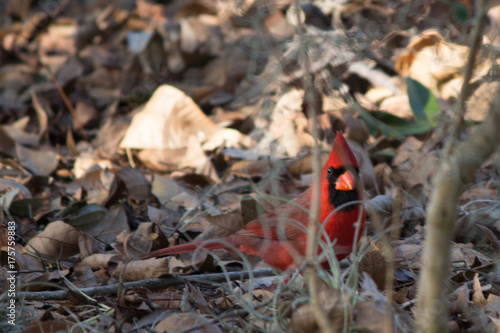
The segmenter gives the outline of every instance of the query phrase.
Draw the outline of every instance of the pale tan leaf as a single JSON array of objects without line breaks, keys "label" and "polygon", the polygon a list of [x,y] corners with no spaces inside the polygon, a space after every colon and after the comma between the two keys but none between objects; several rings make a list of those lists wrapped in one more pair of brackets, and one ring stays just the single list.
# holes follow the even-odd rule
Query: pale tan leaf
[{"label": "pale tan leaf", "polygon": [[131,261],[126,264],[121,261],[113,272],[113,276],[116,278],[123,276],[124,281],[136,281],[153,278],[158,278],[169,273],[168,258],[153,258],[145,260],[137,260]]},{"label": "pale tan leaf", "polygon": [[466,113],[465,116],[465,120],[469,120],[479,122],[483,121],[489,111],[493,99],[497,94],[500,87],[500,83],[496,81],[490,82],[484,82],[477,88],[469,99],[467,103]]},{"label": "pale tan leaf", "polygon": [[77,254],[79,250],[78,243],[80,232],[68,224],[61,221],[54,221],[47,225],[43,232],[32,238],[24,248],[29,252],[36,256],[49,260],[55,261],[69,258],[71,256]]},{"label": "pale tan leaf", "polygon": [[356,304],[356,310],[357,314],[356,327],[361,330],[365,330],[369,332],[376,333],[383,333],[392,331],[392,316],[391,309],[387,306],[385,304],[381,304],[375,300],[365,300],[367,301],[362,301]]},{"label": "pale tan leaf", "polygon": [[76,158],[73,169],[73,172],[76,178],[83,177],[85,174],[94,170],[103,169],[109,169],[113,166],[110,160],[101,158],[94,154],[88,153],[82,153]]},{"label": "pale tan leaf", "polygon": [[154,328],[155,331],[160,332],[173,332],[173,333],[185,331],[188,327],[197,326],[203,323],[203,333],[221,333],[222,331],[214,324],[200,315],[193,313],[173,313],[168,317],[159,322]]},{"label": "pale tan leaf", "polygon": [[[324,289],[319,294],[319,299],[320,305],[327,316],[333,332],[342,332],[346,329],[345,324],[349,327],[352,319],[352,307],[349,298],[349,294],[340,290],[330,289]],[[317,332],[319,328],[315,318],[314,309],[310,302],[298,308],[293,314],[291,321],[287,328],[287,332],[290,333]]]},{"label": "pale tan leaf", "polygon": [[487,303],[486,299],[481,289],[481,284],[479,280],[479,273],[474,274],[473,283],[473,291],[472,300],[475,305],[481,308],[485,306]]},{"label": "pale tan leaf", "polygon": [[35,147],[39,145],[40,139],[38,135],[34,133],[30,133],[25,131],[26,127],[30,120],[28,115],[17,120],[13,124],[9,125],[4,125],[4,128],[12,139],[18,144],[23,145]]},{"label": "pale tan leaf", "polygon": [[199,142],[194,136],[190,136],[187,141],[188,141],[188,148],[186,153],[183,158],[179,164],[179,168],[194,168],[196,173],[207,176],[215,182],[221,182],[212,163],[206,155]]},{"label": "pale tan leaf", "polygon": [[33,90],[32,95],[33,106],[37,114],[39,125],[38,135],[40,139],[41,139],[46,132],[47,131],[48,123],[48,117],[47,113],[44,109],[37,96],[35,92]]},{"label": "pale tan leaf", "polygon": [[233,130],[223,129],[215,125],[185,93],[172,86],[162,85],[155,92],[149,101],[139,113],[135,115],[129,128],[120,144],[120,148],[149,149],[176,149],[188,147],[188,138],[192,136],[196,137],[200,143],[211,139],[217,132],[230,133],[229,135],[223,134],[214,138],[211,145],[220,144],[225,141],[227,146],[238,146],[249,140],[246,136]]},{"label": "pale tan leaf", "polygon": [[169,200],[185,191],[186,190],[175,181],[175,180],[157,175],[154,175],[152,183],[152,194],[155,195],[161,204],[165,204]]},{"label": "pale tan leaf", "polygon": [[221,215],[211,216],[205,216],[208,221],[210,222],[210,226],[204,231],[196,237],[195,241],[200,241],[218,238],[228,236],[243,228],[243,220],[241,214],[238,212],[232,212]]},{"label": "pale tan leaf", "polygon": [[87,257],[82,260],[82,264],[90,266],[93,270],[97,270],[101,268],[106,268],[110,267],[110,264],[116,264],[119,262],[117,254],[112,254],[96,253]]}]

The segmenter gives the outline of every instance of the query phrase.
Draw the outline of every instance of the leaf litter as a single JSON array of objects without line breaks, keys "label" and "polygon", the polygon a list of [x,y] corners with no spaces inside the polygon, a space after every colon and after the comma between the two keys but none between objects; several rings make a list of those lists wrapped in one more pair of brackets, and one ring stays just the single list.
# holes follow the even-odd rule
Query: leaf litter
[{"label": "leaf litter", "polygon": [[[16,261],[20,291],[54,292],[56,285],[67,290],[69,301],[27,300],[19,318],[18,327],[25,332],[64,330],[98,331],[154,329],[158,331],[278,331],[299,332],[319,330],[301,274],[282,279],[277,277],[183,283],[162,289],[118,288],[119,293],[84,297],[78,289],[191,274],[229,272],[264,268],[260,259],[220,251],[138,260],[151,250],[195,240],[208,240],[231,234],[261,213],[291,199],[312,184],[311,147],[318,142],[326,154],[336,130],[343,130],[360,164],[369,224],[359,251],[330,272],[319,269],[321,289],[319,302],[334,331],[408,332],[413,330],[413,314],[425,232],[426,210],[443,143],[434,133],[449,131],[451,105],[457,100],[469,51],[465,43],[475,3],[430,3],[426,9],[416,2],[347,3],[333,8],[326,0],[300,4],[299,15],[290,1],[213,2],[204,0],[160,2],[62,2],[50,7],[13,0],[4,3],[5,15],[0,18],[0,195],[2,227],[8,221],[16,222]],[[499,242],[498,157],[487,160],[461,198],[451,258],[450,299],[450,331],[455,332],[495,331],[500,323],[498,263]],[[483,54],[473,68],[472,93],[465,116],[467,126],[464,136],[483,120],[499,84],[489,77],[499,63],[497,53]],[[498,27],[492,23],[485,31],[482,44],[490,51],[498,44]],[[304,77],[311,75],[316,105],[309,105]],[[311,72],[305,74],[299,56],[302,47],[309,51]],[[7,259],[7,228],[1,227],[1,263]],[[312,137],[311,110],[319,124],[319,138]],[[488,16],[497,16],[498,6],[490,8]],[[300,33],[308,39],[303,45]]]}]

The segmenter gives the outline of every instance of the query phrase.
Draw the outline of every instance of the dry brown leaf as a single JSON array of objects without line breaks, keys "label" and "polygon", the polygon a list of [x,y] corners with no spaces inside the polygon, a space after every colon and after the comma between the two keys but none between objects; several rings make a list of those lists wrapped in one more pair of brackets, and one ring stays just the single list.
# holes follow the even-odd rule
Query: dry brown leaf
[{"label": "dry brown leaf", "polygon": [[174,180],[169,178],[160,176],[154,174],[152,182],[152,194],[155,195],[159,202],[163,205],[174,197],[185,191],[185,189]]},{"label": "dry brown leaf", "polygon": [[[312,173],[312,154],[308,154],[300,158],[295,160],[289,165],[287,165],[287,169],[294,177],[299,177],[303,175]],[[321,165],[323,165],[328,159],[329,154],[331,150],[331,147],[322,149],[321,154]]]},{"label": "dry brown leaf", "polygon": [[206,176],[213,181],[219,183],[220,179],[210,159],[206,155],[199,142],[192,134],[188,139],[188,148],[184,156],[179,164],[179,168],[194,168],[196,173]]},{"label": "dry brown leaf", "polygon": [[102,267],[103,268],[107,268],[111,266],[111,264],[117,264],[119,261],[118,256],[119,255],[115,254],[96,253],[87,257],[82,260],[82,264],[87,265],[93,270],[98,270]]},{"label": "dry brown leaf", "polygon": [[85,288],[94,287],[98,285],[96,277],[93,272],[90,266],[86,265],[78,264],[74,269],[74,273],[71,280],[72,284],[77,288]]},{"label": "dry brown leaf", "polygon": [[375,185],[375,175],[373,165],[366,151],[357,141],[347,140],[348,143],[355,156],[359,166],[359,173],[363,184],[363,188],[368,190],[373,188]]},{"label": "dry brown leaf", "polygon": [[408,119],[413,119],[414,114],[411,108],[409,101],[408,95],[404,94],[406,95],[391,96],[383,100],[380,105],[380,110],[391,114],[398,117]]},{"label": "dry brown leaf", "polygon": [[[43,282],[48,282],[50,278],[49,272],[47,272],[42,261],[35,257],[31,255],[26,253],[27,251],[20,246],[16,246],[16,251],[15,256],[16,264],[19,268],[19,270],[28,271],[26,274],[19,274],[19,282],[22,286],[31,282],[40,282],[40,284],[34,284],[24,289],[26,290],[46,290],[50,288],[50,286],[44,285]],[[2,259],[3,261],[4,255],[7,251],[7,247],[3,246],[1,249],[2,255]]]},{"label": "dry brown leaf", "polygon": [[16,142],[12,139],[7,131],[4,127],[0,125],[0,152],[6,155],[15,156],[16,152]]},{"label": "dry brown leaf", "polygon": [[[343,332],[345,328],[344,324],[350,325],[352,318],[352,309],[348,293],[338,290],[326,289],[319,292],[319,299],[320,305],[327,316],[329,320],[330,328],[335,332]],[[288,325],[287,332],[290,333],[317,332],[319,328],[314,315],[314,309],[311,304],[308,303],[298,308],[292,316],[290,324]]]},{"label": "dry brown leaf", "polygon": [[110,160],[101,158],[94,154],[87,153],[83,153],[76,157],[73,169],[73,173],[77,179],[83,177],[87,173],[94,170],[103,169],[108,169],[112,168],[112,164]]},{"label": "dry brown leaf", "polygon": [[249,178],[258,177],[262,177],[269,173],[269,169],[273,169],[275,161],[268,159],[260,159],[256,160],[249,161],[245,160],[237,162],[231,166],[230,171],[231,169],[231,175],[244,178],[251,177]]},{"label": "dry brown leaf", "polygon": [[496,81],[491,82],[484,82],[477,88],[469,99],[467,103],[466,113],[465,116],[465,120],[469,120],[479,122],[483,121],[488,113],[491,106],[492,101],[498,92],[500,88],[500,83]]},{"label": "dry brown leaf", "polygon": [[78,240],[80,235],[80,232],[68,224],[61,221],[55,221],[48,224],[44,230],[38,235],[32,238],[26,245],[25,250],[36,256],[47,260],[54,261],[66,259],[79,252]]},{"label": "dry brown leaf", "polygon": [[450,260],[453,264],[453,262],[464,262],[467,268],[476,268],[479,266],[487,265],[491,263],[491,259],[480,252],[472,248],[472,244],[453,244],[451,249],[450,256]]},{"label": "dry brown leaf", "polygon": [[220,32],[220,23],[216,16],[202,14],[195,17],[188,17],[180,20],[180,48],[182,52],[188,53],[203,52],[205,55],[214,56],[220,55],[222,49],[222,42]]},{"label": "dry brown leaf", "polygon": [[422,146],[422,142],[413,136],[410,136],[399,146],[397,154],[392,161],[392,165],[399,167],[404,163],[410,161],[411,157],[415,155],[415,154]]},{"label": "dry brown leaf", "polygon": [[[193,310],[197,311],[201,314],[207,315],[213,313],[213,309],[211,308],[202,292],[197,287],[186,281],[186,286],[185,293],[187,293],[188,297],[187,301],[194,304],[194,308]],[[186,309],[183,309],[183,303],[181,300],[181,309],[183,312],[187,312]]]},{"label": "dry brown leaf", "polygon": [[245,225],[249,222],[253,220],[261,215],[266,211],[263,205],[252,197],[250,196],[246,196],[241,199],[240,204],[241,215],[243,222]]},{"label": "dry brown leaf", "polygon": [[369,131],[364,120],[358,118],[354,118],[352,115],[348,114],[344,116],[344,120],[346,125],[346,133],[345,135],[347,139],[351,141],[356,142],[362,146],[365,146],[369,137]]},{"label": "dry brown leaf", "polygon": [[379,195],[369,200],[365,204],[365,208],[368,216],[373,215],[391,215],[393,207],[394,200],[391,196],[387,195]]},{"label": "dry brown leaf", "polygon": [[138,159],[142,161],[146,167],[159,171],[164,172],[170,172],[178,169],[178,165],[182,160],[188,148],[181,148],[179,149],[146,149],[139,151],[137,155]]},{"label": "dry brown leaf", "polygon": [[419,150],[422,146],[422,142],[413,137],[407,137],[403,144],[399,147],[396,155],[393,160],[393,165],[398,167],[397,171],[401,180],[405,182],[405,186],[410,187],[417,184],[423,184],[426,191],[429,190],[430,180],[436,169],[439,162],[439,151],[433,151],[426,153]]},{"label": "dry brown leaf", "polygon": [[205,216],[208,221],[210,222],[210,226],[199,235],[195,239],[195,241],[201,241],[225,237],[230,235],[243,228],[243,220],[241,214],[238,212],[232,212],[221,215],[211,216]]},{"label": "dry brown leaf", "polygon": [[50,320],[42,321],[34,323],[29,327],[23,330],[23,333],[28,333],[49,332],[70,331],[73,324],[65,320],[59,319]]},{"label": "dry brown leaf", "polygon": [[395,252],[397,256],[396,261],[400,267],[408,267],[414,269],[420,268],[420,259],[422,255],[423,248],[423,244],[402,244],[396,248]]},{"label": "dry brown leaf", "polygon": [[128,168],[123,168],[116,173],[116,177],[124,184],[127,189],[127,193],[132,200],[146,201],[150,197],[151,193],[151,185],[149,181],[139,169],[127,167]]},{"label": "dry brown leaf", "polygon": [[18,158],[22,165],[32,171],[35,175],[49,176],[56,168],[59,162],[58,155],[52,148],[53,147],[45,146],[40,147],[37,149],[32,149],[26,148],[20,145],[17,145],[16,150],[16,154]]},{"label": "dry brown leaf", "polygon": [[385,289],[386,274],[387,266],[387,262],[384,255],[381,251],[375,250],[371,250],[364,255],[359,263],[359,267],[358,268],[360,272],[365,272],[369,274],[372,278],[376,284],[378,289],[383,290]]},{"label": "dry brown leaf", "polygon": [[[215,125],[186,94],[172,86],[162,85],[155,92],[151,98],[141,111],[135,115],[129,128],[120,144],[120,148],[147,149],[176,149],[188,147],[188,138],[193,135],[201,142],[208,142],[205,144],[217,146],[223,141],[227,147],[251,146],[251,139],[234,130],[221,128]],[[214,142],[209,141],[216,135]]]},{"label": "dry brown leaf", "polygon": [[365,97],[371,102],[375,104],[379,104],[387,98],[388,98],[394,95],[394,93],[392,90],[385,87],[375,87],[370,89],[366,92]]},{"label": "dry brown leaf", "polygon": [[169,274],[169,269],[168,258],[153,258],[145,260],[137,260],[131,261],[127,263],[120,262],[116,268],[113,272],[113,276],[116,278],[123,276],[123,281],[136,281],[153,278],[158,278],[164,275]]},{"label": "dry brown leaf", "polygon": [[39,145],[40,139],[38,135],[34,133],[27,132],[26,128],[30,120],[29,116],[25,116],[17,120],[11,125],[4,125],[4,128],[12,139],[18,144],[22,145],[35,147]]},{"label": "dry brown leaf", "polygon": [[120,252],[124,252],[129,258],[137,258],[149,252],[151,248],[152,244],[152,239],[151,235],[153,234],[154,224],[150,222],[144,222],[140,223],[136,231],[132,235],[128,230],[124,230],[116,236],[116,243],[114,246],[116,250]]},{"label": "dry brown leaf", "polygon": [[357,313],[356,320],[356,327],[360,330],[365,330],[374,333],[383,333],[392,331],[392,317],[388,324],[387,319],[386,321],[387,316],[391,316],[391,310],[386,306],[381,304],[375,300],[368,300],[357,303],[355,308]]},{"label": "dry brown leaf", "polygon": [[110,207],[103,219],[97,223],[90,226],[90,228],[77,228],[80,230],[93,237],[103,244],[110,244],[116,240],[116,236],[120,233],[124,231],[129,231],[130,227],[129,227],[124,205],[122,204],[117,204],[117,205]]},{"label": "dry brown leaf", "polygon": [[155,331],[160,332],[180,332],[184,331],[188,328],[193,326],[197,326],[203,323],[203,333],[221,333],[222,331],[215,325],[200,315],[193,313],[173,313],[168,317],[159,322],[154,328]]},{"label": "dry brown leaf", "polygon": [[500,241],[493,231],[491,230],[486,226],[476,223],[474,224],[483,231],[486,235],[490,241],[490,244],[491,242],[493,248],[497,254],[500,254]]},{"label": "dry brown leaf", "polygon": [[33,106],[36,112],[38,119],[39,126],[38,133],[39,139],[43,139],[42,138],[46,132],[48,127],[48,116],[41,102],[33,90],[32,95]]},{"label": "dry brown leaf", "polygon": [[303,150],[312,147],[315,143],[315,141],[311,134],[305,132],[305,127],[297,125],[296,119],[294,119],[291,125],[286,127],[284,132],[282,136],[279,141],[281,146],[283,146],[287,155],[291,157],[295,157]]},{"label": "dry brown leaf", "polygon": [[[440,85],[449,80],[462,73],[462,69],[467,62],[469,50],[467,46],[444,42],[443,38],[437,30],[432,29],[424,32],[420,35],[413,38],[408,47],[406,52],[400,55],[396,61],[395,68],[404,76],[409,76],[418,81],[435,93],[439,93],[438,89]],[[481,57],[476,63],[474,70],[474,75],[478,77],[485,75],[491,67],[491,61]]]},{"label": "dry brown leaf", "polygon": [[[282,95],[274,108],[271,117],[271,122],[269,126],[269,135],[275,140],[279,140],[280,144],[278,149],[286,149],[287,144],[289,149],[294,150],[298,150],[297,146],[291,147],[292,143],[287,143],[287,139],[290,140],[290,138],[285,138],[285,133],[296,128],[296,126],[304,128],[308,124],[302,111],[302,107],[304,96],[304,91],[295,89],[288,91]],[[282,151],[277,151],[277,154],[281,155]],[[266,143],[261,141],[261,145]]]},{"label": "dry brown leaf", "polygon": [[473,289],[472,302],[477,306],[482,309],[487,303],[486,299],[481,289],[481,284],[479,280],[479,273],[474,274],[473,283]]},{"label": "dry brown leaf", "polygon": [[200,270],[201,267],[208,270],[213,270],[213,265],[210,265],[212,261],[207,259],[213,258],[207,254],[209,253],[205,250],[201,250],[193,253],[187,253],[178,255],[178,257],[174,256],[167,257],[168,261],[168,266],[169,268],[168,273],[175,276],[189,274]]}]

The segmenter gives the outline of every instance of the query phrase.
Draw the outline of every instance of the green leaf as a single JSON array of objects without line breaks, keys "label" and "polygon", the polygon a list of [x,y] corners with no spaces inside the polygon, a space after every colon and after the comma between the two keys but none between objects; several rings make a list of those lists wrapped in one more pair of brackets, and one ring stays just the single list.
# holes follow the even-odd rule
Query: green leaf
[{"label": "green leaf", "polygon": [[65,219],[65,222],[69,224],[79,230],[82,228],[88,228],[102,221],[105,216],[106,216],[107,210],[101,206],[97,204],[89,204],[78,211],[78,213],[76,216]]},{"label": "green leaf", "polygon": [[377,117],[381,114],[385,114],[384,112],[378,111],[369,112],[367,111],[361,110],[359,115],[366,123],[369,130],[372,135],[376,135],[377,132],[381,131],[385,135],[391,137],[395,137],[399,139],[404,139],[404,135],[382,121]]},{"label": "green leaf", "polygon": [[464,5],[460,3],[452,1],[450,4],[454,9],[454,12],[456,19],[463,23],[464,22],[465,22],[469,19],[469,15],[468,8]]},{"label": "green leaf", "polygon": [[43,205],[45,198],[25,198],[27,199],[22,199],[14,201],[10,204],[10,210],[11,214],[21,217],[32,217],[37,210]]},{"label": "green leaf", "polygon": [[411,135],[416,135],[425,133],[432,129],[431,125],[427,120],[414,122],[398,117],[386,112],[378,111],[367,112],[365,111],[360,113],[361,118],[364,119],[371,133],[373,134],[377,131],[382,131],[386,136],[395,137],[399,139],[404,139],[404,136]]},{"label": "green leaf", "polygon": [[437,125],[439,118],[440,112],[440,108],[437,99],[433,93],[427,88],[419,82],[409,77],[406,78],[407,92],[411,108],[418,123],[419,122],[426,122],[430,123],[429,130],[433,127]]},{"label": "green leaf", "polygon": [[56,214],[55,215],[56,218],[62,218],[68,216],[73,215],[82,208],[86,206],[86,200],[74,200],[76,201],[71,201],[67,206],[67,207],[60,211]]}]

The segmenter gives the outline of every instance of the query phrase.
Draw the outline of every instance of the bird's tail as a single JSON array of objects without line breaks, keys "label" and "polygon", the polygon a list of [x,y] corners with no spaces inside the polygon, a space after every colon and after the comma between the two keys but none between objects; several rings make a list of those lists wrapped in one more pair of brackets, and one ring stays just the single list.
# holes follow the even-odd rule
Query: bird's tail
[{"label": "bird's tail", "polygon": [[170,255],[195,252],[195,251],[200,249],[206,250],[210,250],[228,248],[222,243],[214,242],[206,243],[204,240],[199,242],[195,242],[183,244],[178,245],[160,249],[152,252],[141,257],[142,260],[151,258],[156,257],[161,257]]}]

